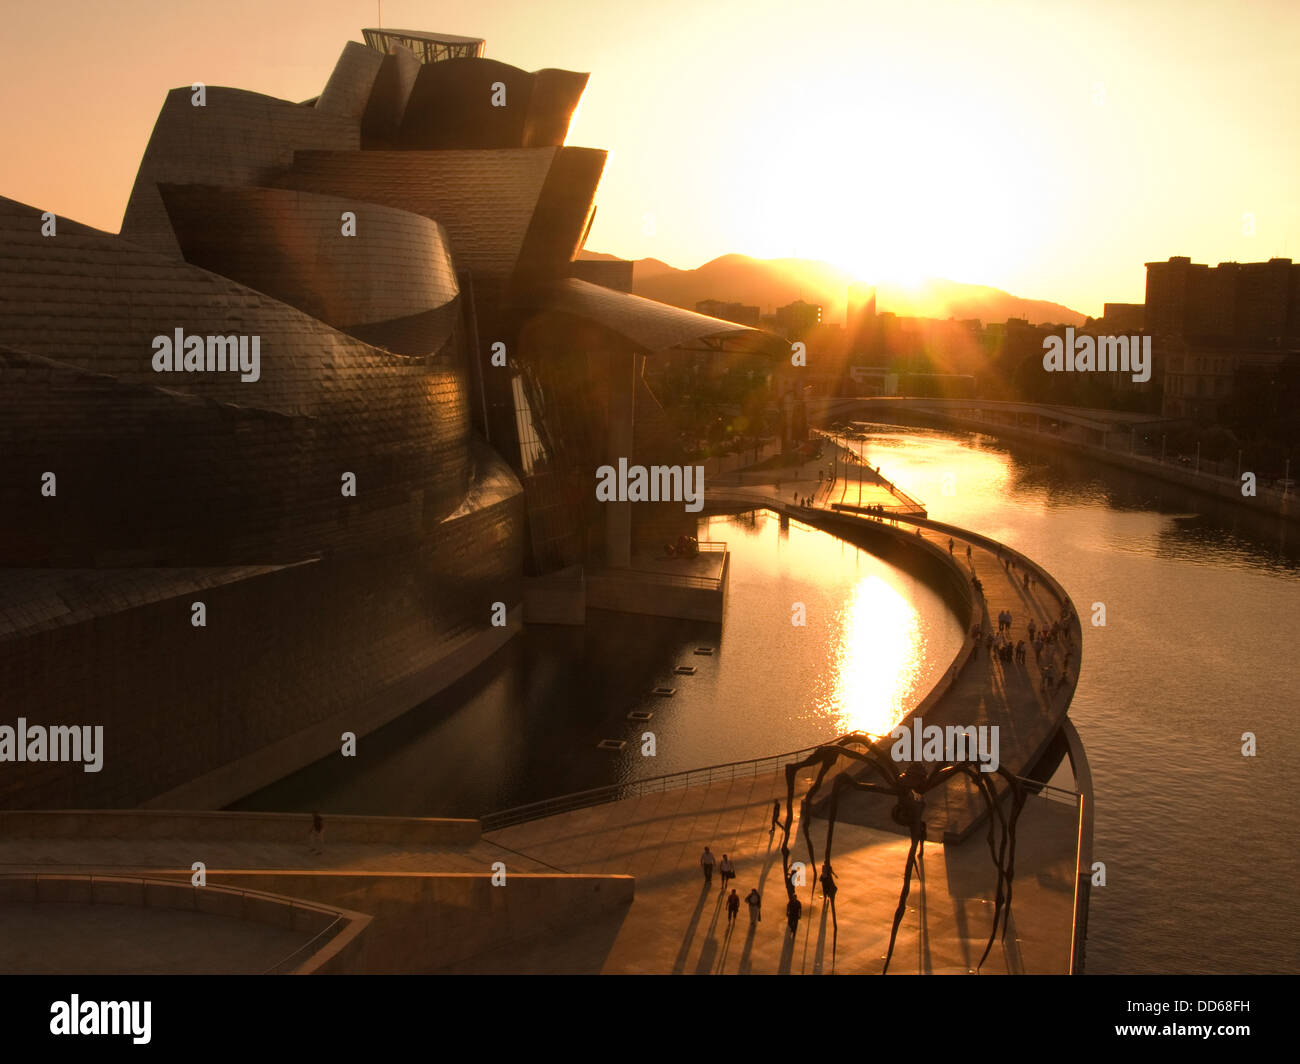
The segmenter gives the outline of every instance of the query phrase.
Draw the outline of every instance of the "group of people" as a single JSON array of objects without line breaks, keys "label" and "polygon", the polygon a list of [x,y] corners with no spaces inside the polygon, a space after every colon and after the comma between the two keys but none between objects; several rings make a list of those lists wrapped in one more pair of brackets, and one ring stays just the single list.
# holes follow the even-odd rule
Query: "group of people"
[{"label": "group of people", "polygon": [[[723,893],[727,892],[729,883],[736,875],[734,865],[727,854],[723,854],[721,860],[716,862],[710,847],[705,846],[699,862],[703,871],[706,889],[711,886],[713,871],[716,863],[721,879]],[[753,888],[744,900],[748,907],[751,927],[761,921],[761,896],[757,888]],[[734,924],[738,915],[741,901],[736,888],[731,888],[726,900],[727,921],[729,927]]]},{"label": "group of people", "polygon": [[997,636],[992,632],[983,633],[981,625],[977,624],[972,627],[972,636],[977,651],[982,641],[990,657],[1009,663],[1024,665],[1027,660],[1027,648],[1024,640],[1013,643],[1007,631],[1002,631],[1001,622]]},{"label": "group of people", "polygon": [[[737,919],[742,899],[736,888],[730,888],[729,883],[736,878],[735,865],[725,852],[718,861],[707,844],[698,860],[704,876],[705,889],[710,888],[715,866],[721,876],[721,890],[726,896],[725,901],[728,929],[732,927]],[[827,859],[823,864],[818,878],[824,897],[832,902],[837,892],[836,876]],[[802,904],[796,892],[792,891],[786,910],[788,934],[795,935],[802,913]],[[743,899],[748,908],[751,929],[761,922],[761,894],[755,886]],[[781,803],[774,799],[771,820],[771,834],[781,825]],[[800,820],[808,816],[808,800],[805,795],[800,807]],[[792,873],[792,885],[796,886],[793,877],[796,873]]]}]

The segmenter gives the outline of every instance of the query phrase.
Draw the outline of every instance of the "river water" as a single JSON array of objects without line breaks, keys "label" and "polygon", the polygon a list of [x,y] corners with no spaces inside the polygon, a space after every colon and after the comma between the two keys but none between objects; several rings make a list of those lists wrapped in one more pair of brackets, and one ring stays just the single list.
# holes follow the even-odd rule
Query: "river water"
[{"label": "river water", "polygon": [[[1071,711],[1092,765],[1096,804],[1094,857],[1105,864],[1106,886],[1093,889],[1088,947],[1089,972],[1300,971],[1297,835],[1300,658],[1293,646],[1300,603],[1300,535],[1274,521],[1106,466],[1031,451],[968,433],[872,426],[857,447],[902,489],[925,503],[931,515],[1002,540],[1040,562],[1066,586],[1084,622],[1083,666]],[[360,742],[356,759],[328,758],[240,802],[235,808],[465,817],[603,784],[797,749],[852,729],[884,732],[932,687],[961,646],[961,628],[939,596],[919,580],[821,532],[760,513],[704,519],[699,536],[729,543],[731,582],[723,626],[593,612],[585,629],[534,626],[463,682]],[[1241,756],[1245,731],[1256,736],[1258,756]],[[602,738],[626,741],[620,753],[596,749]],[[636,709],[654,714],[647,724],[626,719]],[[661,684],[675,689],[669,698],[650,693]]]}]

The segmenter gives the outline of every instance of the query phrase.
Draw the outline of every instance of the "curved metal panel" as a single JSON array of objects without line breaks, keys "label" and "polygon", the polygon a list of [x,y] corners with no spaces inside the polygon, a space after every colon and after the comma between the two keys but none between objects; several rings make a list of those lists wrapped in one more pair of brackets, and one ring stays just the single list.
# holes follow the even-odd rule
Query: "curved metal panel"
[{"label": "curved metal panel", "polygon": [[408,49],[400,45],[393,45],[384,56],[361,120],[362,145],[367,149],[392,147],[396,139],[408,101],[421,67],[419,59]]},{"label": "curved metal panel", "polygon": [[156,185],[161,182],[181,184],[202,182],[224,185],[255,185],[271,183],[269,179],[290,163],[296,150],[306,148],[358,149],[360,145],[359,125],[354,119],[244,90],[209,86],[204,106],[195,106],[191,89],[170,90],[151,135],[124,215],[121,236],[159,253],[179,256],[179,248]]},{"label": "curved metal panel", "polygon": [[[278,188],[225,188],[203,185],[163,185],[159,187],[186,260],[285,302],[336,328],[355,334],[354,328],[422,315],[455,301],[459,290],[445,233],[436,222],[410,212],[349,199]],[[438,349],[450,333],[450,318],[446,328],[417,340],[417,332],[406,330],[410,345],[388,349],[418,355]]]},{"label": "curved metal panel", "polygon": [[788,354],[788,343],[772,334],[571,278],[566,278],[539,287],[520,297],[515,304],[521,309],[559,312],[591,322],[617,334],[642,353],[652,353],[706,338],[726,338],[743,342],[747,346]]},{"label": "curved metal panel", "polygon": [[564,144],[572,117],[581,99],[589,79],[589,74],[556,69],[544,69],[534,73],[533,90],[523,136],[522,147],[560,146]]},{"label": "curved metal panel", "polygon": [[318,110],[359,120],[367,107],[384,60],[383,54],[354,41],[348,40],[328,81],[314,105]]},{"label": "curved metal panel", "polygon": [[[80,516],[48,525],[50,542],[94,565],[96,553],[135,546],[148,564],[229,564],[295,560],[320,551],[373,550],[394,539],[418,537],[425,523],[458,507],[468,478],[469,384],[458,326],[438,358],[407,358],[371,347],[278,301],[194,266],[141,250],[113,236],[60,220],[58,239],[41,241],[39,211],[0,199],[0,343],[24,353],[25,363],[8,362],[0,388],[26,381],[27,401],[12,409],[7,454],[25,453],[29,461],[11,463],[2,475],[17,477],[29,503],[49,502],[30,489],[44,471],[57,470],[83,486],[59,497]],[[230,337],[259,342],[256,380],[229,368],[158,372],[154,364],[158,338],[172,339],[179,329],[182,338],[199,338],[205,354]],[[140,491],[125,508],[114,492],[127,475]],[[360,486],[354,498],[341,496],[340,477],[352,472]],[[39,370],[31,356],[53,363]]]}]

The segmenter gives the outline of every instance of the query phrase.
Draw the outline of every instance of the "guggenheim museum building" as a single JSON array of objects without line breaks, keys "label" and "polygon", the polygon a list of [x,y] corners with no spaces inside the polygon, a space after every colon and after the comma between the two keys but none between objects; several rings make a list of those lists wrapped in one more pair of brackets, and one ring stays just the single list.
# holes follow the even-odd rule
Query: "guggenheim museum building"
[{"label": "guggenheim museum building", "polygon": [[[32,206],[0,198],[0,760],[0,808],[219,808],[339,749],[342,733],[366,734],[422,702],[487,659],[522,628],[527,583],[588,566],[626,566],[642,540],[663,542],[665,520],[684,520],[682,510],[597,501],[594,470],[616,456],[652,463],[677,455],[673,429],[643,376],[646,360],[667,351],[764,349],[770,335],[629,295],[631,264],[581,259],[606,153],[564,143],[588,75],[551,69],[527,72],[482,56],[483,41],[422,32],[369,30],[345,47],[318,97],[297,103],[229,87],[189,85],[166,94],[117,235]],[[70,749],[72,729],[103,728],[99,765]]]}]

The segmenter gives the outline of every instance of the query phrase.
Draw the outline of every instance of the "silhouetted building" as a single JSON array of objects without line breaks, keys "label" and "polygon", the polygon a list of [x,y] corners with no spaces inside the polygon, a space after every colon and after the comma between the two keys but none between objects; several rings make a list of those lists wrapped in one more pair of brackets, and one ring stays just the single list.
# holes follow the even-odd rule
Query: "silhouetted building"
[{"label": "silhouetted building", "polygon": [[570,276],[597,285],[626,293],[631,293],[634,281],[634,262],[630,260],[578,259],[570,263]]},{"label": "silhouetted building", "polygon": [[800,299],[785,306],[776,308],[775,317],[777,328],[787,339],[794,340],[802,339],[822,322],[822,305],[808,303]]},{"label": "silhouetted building", "polygon": [[[587,75],[549,69],[532,74],[480,57],[482,41],[406,31],[367,31],[368,46],[349,41],[319,98],[305,105],[233,88],[208,87],[201,107],[189,86],[166,95],[116,236],[0,199],[0,686],[10,718],[103,725],[108,745],[104,772],[53,761],[9,765],[0,781],[0,807],[223,806],[338,749],[342,732],[363,736],[444,688],[504,645],[521,626],[524,575],[602,556],[624,567],[638,524],[624,503],[601,511],[594,495],[594,468],[615,456],[648,463],[676,453],[664,412],[642,378],[645,360],[675,348],[783,344],[743,326],[648,301],[574,277],[606,153],[563,144]],[[510,106],[492,109],[489,85],[505,84]]]},{"label": "silhouetted building", "polygon": [[1104,303],[1103,308],[1103,317],[1097,321],[1098,327],[1111,333],[1122,334],[1139,333],[1143,331],[1145,323],[1145,304],[1117,303]]},{"label": "silhouetted building", "polygon": [[695,310],[699,313],[724,320],[751,326],[757,328],[760,323],[760,308],[756,306],[751,306],[736,302],[724,302],[716,300],[704,300],[696,303]]},{"label": "silhouetted building", "polygon": [[1239,372],[1255,374],[1294,360],[1300,347],[1300,266],[1283,257],[1257,263],[1192,264],[1188,257],[1174,257],[1165,262],[1147,263],[1145,329],[1153,337],[1153,356],[1163,371],[1163,411],[1166,416],[1214,420],[1232,402]]}]

